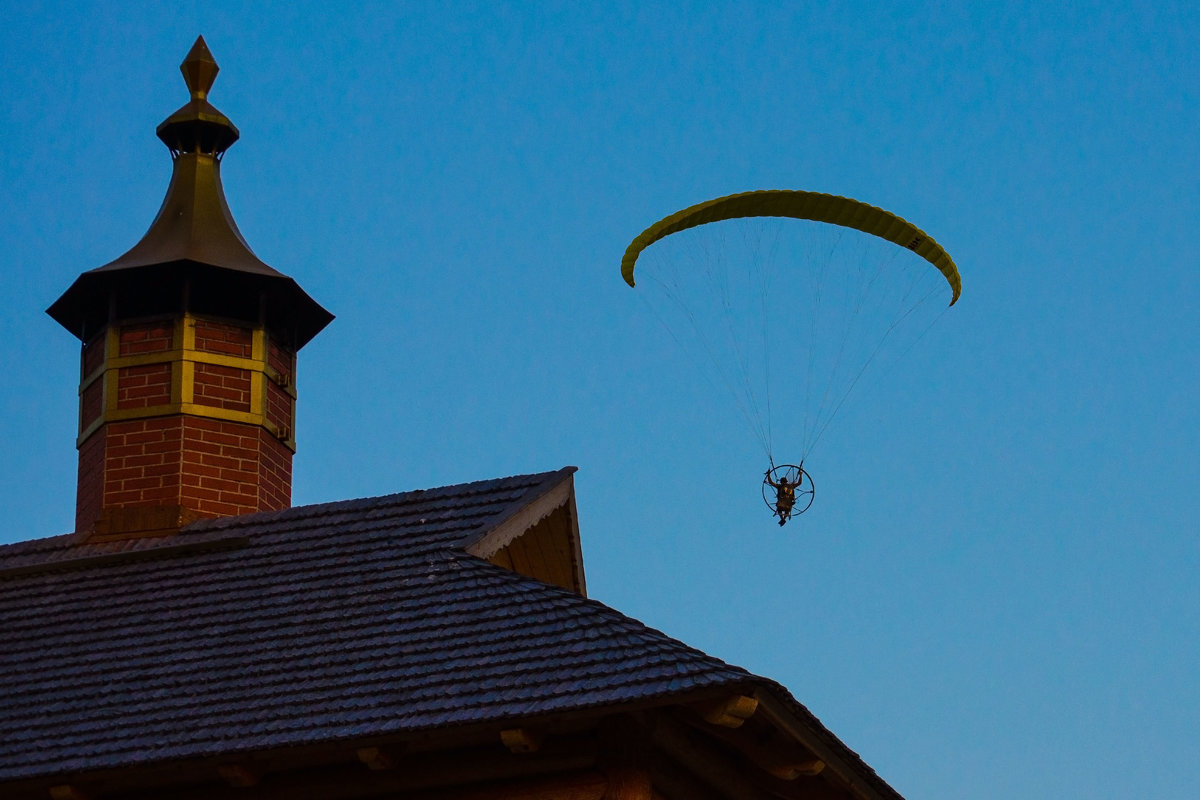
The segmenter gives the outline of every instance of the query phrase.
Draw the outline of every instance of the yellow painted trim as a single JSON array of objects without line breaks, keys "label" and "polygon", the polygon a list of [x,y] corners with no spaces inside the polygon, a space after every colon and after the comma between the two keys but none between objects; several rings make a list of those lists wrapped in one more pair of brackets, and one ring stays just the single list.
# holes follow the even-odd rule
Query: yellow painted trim
[{"label": "yellow painted trim", "polygon": [[105,336],[106,338],[105,343],[104,358],[106,364],[110,358],[116,357],[119,353],[119,329],[113,325],[109,325],[106,330]]},{"label": "yellow painted trim", "polygon": [[113,369],[147,365],[184,360],[243,369],[250,369],[262,371],[266,363],[249,358],[212,353],[205,351],[175,349],[152,353],[118,357],[112,359],[107,362],[108,368]]},{"label": "yellow painted trim", "polygon": [[177,341],[173,343],[176,349],[187,351],[190,350],[195,350],[195,326],[197,317],[187,312],[179,321],[177,325]]},{"label": "yellow painted trim", "polygon": [[101,427],[105,424],[106,420],[103,414],[80,433],[77,439],[77,448],[80,446],[89,438]]},{"label": "yellow painted trim", "polygon": [[256,361],[265,364],[267,363],[267,339],[265,327],[260,327],[253,328],[252,339],[252,351],[251,358]]},{"label": "yellow painted trim", "polygon": [[267,377],[279,388],[287,394],[294,400],[298,397],[293,382],[286,380],[283,374],[279,372],[267,364],[264,371]]},{"label": "yellow painted trim", "polygon": [[79,392],[81,396],[90,385],[103,376],[107,368],[111,337],[110,336],[111,327],[105,329],[102,347],[104,351],[99,366],[89,375],[82,374],[84,366],[84,353],[86,346],[81,349],[81,354],[80,367],[81,373]]},{"label": "yellow painted trim", "polygon": [[194,401],[195,362],[189,359],[182,359],[172,366],[172,381],[171,400],[173,404],[193,403]]},{"label": "yellow painted trim", "polygon": [[133,419],[185,415],[236,422],[266,427],[266,421],[261,414],[239,411],[192,403],[173,403],[147,407],[116,410],[107,421],[121,421]]},{"label": "yellow painted trim", "polygon": [[92,373],[92,374],[81,381],[78,392],[81,397],[90,385],[103,377],[106,371],[106,365],[103,364]]},{"label": "yellow painted trim", "polygon": [[265,373],[260,371],[256,371],[251,375],[250,396],[250,407],[262,415],[265,420],[267,416],[267,377]]},{"label": "yellow painted trim", "polygon": [[182,403],[179,408],[179,413],[195,416],[239,422],[267,427],[267,421],[262,413],[252,411],[246,412],[193,403]]},{"label": "yellow painted trim", "polygon": [[77,439],[77,447],[81,445],[105,423],[180,415],[240,423],[263,428],[292,451],[296,450],[295,440],[290,434],[283,436],[280,430],[261,415],[251,412],[243,412],[202,405],[185,403],[164,405],[134,409],[124,409],[115,412],[104,419],[99,419],[85,430]]},{"label": "yellow painted trim", "polygon": [[109,369],[105,372],[103,389],[104,399],[102,416],[106,418],[110,416],[112,412],[116,411],[118,407],[118,386],[119,382],[117,374],[114,370]]},{"label": "yellow painted trim", "polygon": [[[269,340],[265,327],[252,328],[252,356],[248,358],[196,350],[196,321],[202,317],[186,313],[175,322],[171,350],[126,356],[119,356],[120,325],[110,325],[106,331],[104,362],[92,374],[83,378],[79,388],[80,403],[78,424],[82,428],[82,395],[94,381],[103,381],[103,405],[100,417],[79,432],[77,447],[107,422],[177,415],[184,415],[235,422],[262,427],[294,452],[296,448],[290,423],[285,431],[268,420],[268,381],[276,383],[293,400],[293,418],[296,393],[293,384],[269,365]],[[197,363],[244,370],[250,373],[250,411],[238,411],[195,403],[195,377]],[[118,409],[119,369],[155,364],[171,364],[170,403],[151,407]]]}]

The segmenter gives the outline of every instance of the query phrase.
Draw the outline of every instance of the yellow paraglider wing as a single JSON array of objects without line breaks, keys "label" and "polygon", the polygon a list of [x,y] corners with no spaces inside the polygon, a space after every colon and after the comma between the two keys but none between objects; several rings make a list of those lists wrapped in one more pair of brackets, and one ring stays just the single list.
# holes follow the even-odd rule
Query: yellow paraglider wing
[{"label": "yellow paraglider wing", "polygon": [[641,252],[654,243],[672,234],[707,223],[746,217],[785,217],[815,221],[855,229],[881,238],[911,250],[937,268],[947,280],[953,292],[950,306],[956,302],[961,292],[961,280],[954,262],[941,246],[921,230],[905,220],[885,210],[853,199],[822,193],[793,190],[764,190],[736,194],[707,201],[679,211],[650,226],[632,241],[622,259],[622,275],[630,286],[634,286],[634,266]]}]

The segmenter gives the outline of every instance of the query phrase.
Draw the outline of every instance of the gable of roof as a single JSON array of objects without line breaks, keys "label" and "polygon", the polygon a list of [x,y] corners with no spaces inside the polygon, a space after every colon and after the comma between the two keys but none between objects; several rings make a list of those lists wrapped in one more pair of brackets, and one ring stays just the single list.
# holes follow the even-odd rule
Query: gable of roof
[{"label": "gable of roof", "polygon": [[586,596],[586,586],[572,480],[567,477],[531,499],[506,519],[464,545],[467,553],[486,559],[492,563],[543,582],[571,590]]}]

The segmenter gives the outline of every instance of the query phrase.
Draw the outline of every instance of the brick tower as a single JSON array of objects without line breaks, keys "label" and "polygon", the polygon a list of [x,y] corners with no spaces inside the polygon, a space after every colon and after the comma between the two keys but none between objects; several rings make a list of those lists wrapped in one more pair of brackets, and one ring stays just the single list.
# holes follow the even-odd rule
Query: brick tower
[{"label": "brick tower", "polygon": [[291,460],[294,452],[295,354],[333,318],[291,279],[259,260],[245,242],[227,206],[219,177],[222,155],[240,136],[235,126],[206,100],[219,68],[200,37],[181,66],[192,99],[157,127],[157,136],[170,148],[174,171],[162,206],[143,239],[117,260],[82,274],[47,312],[82,342],[76,533],[100,540],[169,534],[193,519],[287,508],[291,502]]}]

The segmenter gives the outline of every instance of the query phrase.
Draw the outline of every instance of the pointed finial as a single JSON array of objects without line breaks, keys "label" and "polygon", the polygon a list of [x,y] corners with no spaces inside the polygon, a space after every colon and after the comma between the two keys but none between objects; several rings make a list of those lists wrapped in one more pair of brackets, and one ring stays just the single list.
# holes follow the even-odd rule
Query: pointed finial
[{"label": "pointed finial", "polygon": [[222,113],[208,102],[207,95],[219,70],[202,36],[197,39],[180,67],[191,96],[190,100],[158,126],[156,134],[175,154],[198,151],[219,156],[240,137],[237,128]]},{"label": "pointed finial", "polygon": [[219,69],[202,36],[198,36],[196,41],[180,66],[180,69],[193,99],[205,100],[209,90],[214,82]]}]

